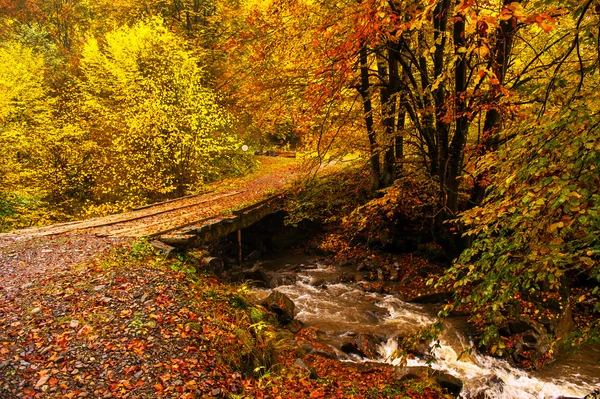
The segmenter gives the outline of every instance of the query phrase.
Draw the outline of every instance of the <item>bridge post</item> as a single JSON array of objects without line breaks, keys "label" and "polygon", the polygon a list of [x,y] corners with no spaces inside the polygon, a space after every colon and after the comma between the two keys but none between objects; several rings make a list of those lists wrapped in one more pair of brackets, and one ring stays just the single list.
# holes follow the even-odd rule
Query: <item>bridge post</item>
[{"label": "bridge post", "polygon": [[240,229],[239,228],[237,232],[238,246],[238,263],[240,267],[242,264],[243,257],[242,246],[242,230]]}]

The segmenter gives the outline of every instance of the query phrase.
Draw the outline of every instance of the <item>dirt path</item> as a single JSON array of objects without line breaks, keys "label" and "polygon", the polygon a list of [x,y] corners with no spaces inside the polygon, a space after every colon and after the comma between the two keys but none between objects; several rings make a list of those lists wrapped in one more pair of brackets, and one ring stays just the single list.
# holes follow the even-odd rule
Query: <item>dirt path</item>
[{"label": "dirt path", "polygon": [[217,216],[223,213],[257,201],[281,189],[301,174],[299,163],[286,159],[262,158],[263,169],[250,178],[230,179],[214,186],[212,191],[206,194],[177,200],[162,204],[158,204],[134,211],[103,217],[36,228],[24,229],[0,235],[0,297],[5,296],[11,299],[16,295],[34,279],[43,279],[54,271],[66,270],[73,265],[88,261],[99,256],[116,245],[122,245],[135,239],[204,218]]}]

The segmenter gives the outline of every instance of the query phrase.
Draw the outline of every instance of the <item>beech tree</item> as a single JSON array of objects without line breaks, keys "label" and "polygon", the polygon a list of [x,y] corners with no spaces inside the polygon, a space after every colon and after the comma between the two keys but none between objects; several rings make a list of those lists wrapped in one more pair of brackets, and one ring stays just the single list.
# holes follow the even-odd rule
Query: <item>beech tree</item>
[{"label": "beech tree", "polygon": [[82,62],[83,79],[81,84],[86,100],[86,110],[91,120],[95,138],[105,149],[106,161],[104,165],[107,181],[102,184],[102,192],[110,198],[112,192],[128,193],[131,198],[154,197],[171,193],[181,195],[206,180],[226,162],[238,144],[234,136],[226,132],[230,117],[218,104],[216,95],[202,84],[203,74],[199,60],[186,50],[180,39],[166,29],[160,19],[140,22],[131,27],[123,27],[107,34],[103,44],[91,38],[84,48]]}]

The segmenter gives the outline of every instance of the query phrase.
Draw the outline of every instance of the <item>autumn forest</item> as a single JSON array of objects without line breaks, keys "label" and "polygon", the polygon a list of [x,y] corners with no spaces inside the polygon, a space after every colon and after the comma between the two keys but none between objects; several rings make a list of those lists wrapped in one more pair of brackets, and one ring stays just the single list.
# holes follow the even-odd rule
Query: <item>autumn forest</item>
[{"label": "autumn forest", "polygon": [[[340,262],[373,270],[375,280],[405,282],[406,293],[450,294],[436,309],[438,320],[403,341],[400,358],[425,340],[439,339],[449,319],[466,314],[478,350],[527,370],[544,368],[562,354],[600,342],[600,99],[600,1],[596,0],[83,0],[0,0],[0,232],[106,216],[154,203],[207,192],[228,179],[247,179],[270,162],[253,152],[293,152],[300,177],[289,189],[285,226],[311,226],[311,244],[301,244]],[[311,397],[447,397],[448,391],[405,387],[402,394],[347,389],[306,385]],[[216,397],[264,397],[259,380],[236,390],[217,384],[211,387],[166,391],[166,380],[149,390],[160,396],[206,392]],[[309,397],[308,393],[286,393],[286,382],[277,379],[266,397]],[[433,266],[419,276],[419,260],[404,269],[407,253]],[[267,348],[274,343],[257,330],[252,335],[255,347]],[[129,255],[135,263],[151,252],[146,248]],[[317,373],[341,373],[318,362]],[[24,397],[37,397],[48,378]],[[137,388],[120,385],[116,395]],[[222,290],[206,282],[202,289]],[[380,264],[365,267],[361,259]],[[251,330],[258,320],[249,320]]]}]

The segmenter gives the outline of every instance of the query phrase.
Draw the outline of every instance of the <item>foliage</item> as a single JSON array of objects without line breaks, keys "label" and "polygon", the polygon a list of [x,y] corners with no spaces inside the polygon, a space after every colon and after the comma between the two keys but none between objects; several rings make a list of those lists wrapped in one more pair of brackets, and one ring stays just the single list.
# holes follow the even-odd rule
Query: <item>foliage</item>
[{"label": "foliage", "polygon": [[[485,324],[491,344],[498,338],[495,329],[509,318],[519,316],[507,311],[515,300],[522,296],[546,302],[554,295],[563,296],[569,291],[569,281],[574,279],[587,280],[591,288],[582,298],[567,298],[565,306],[570,302],[587,300],[595,304],[594,312],[600,312],[600,265],[598,261],[600,250],[600,232],[599,153],[600,131],[597,105],[582,99],[563,109],[558,109],[543,122],[532,124],[529,119],[510,128],[520,133],[501,150],[480,163],[480,167],[489,173],[488,198],[484,204],[464,213],[460,220],[469,228],[467,235],[474,237],[473,245],[464,252],[450,270],[445,280],[452,279],[457,290],[458,304],[468,304],[473,310],[473,321]],[[581,326],[583,334],[576,343],[600,336],[600,327],[597,321],[591,325]],[[523,316],[542,322],[546,315],[537,311]]]},{"label": "foliage", "polygon": [[83,52],[82,67],[84,78],[81,85],[85,95],[87,112],[92,120],[94,131],[105,133],[102,139],[111,143],[104,155],[112,160],[104,165],[107,181],[102,184],[102,193],[107,199],[116,198],[111,193],[117,192],[120,198],[151,198],[172,193],[183,195],[186,191],[195,189],[231,161],[229,154],[239,145],[234,137],[226,132],[229,118],[217,103],[217,98],[211,90],[203,86],[203,72],[198,66],[200,61],[184,48],[183,42],[165,28],[158,18],[129,27],[123,27],[107,34],[105,44],[90,38]]},{"label": "foliage", "polygon": [[369,241],[378,241],[384,244],[391,244],[395,235],[400,234],[406,237],[416,238],[427,233],[432,234],[436,214],[439,210],[436,192],[437,187],[435,181],[414,171],[405,174],[394,182],[391,187],[380,190],[380,197],[371,200],[365,204],[354,209],[343,221],[343,227],[349,236],[360,237]]},{"label": "foliage", "polygon": [[355,167],[349,167],[322,176],[318,176],[300,183],[292,189],[294,193],[287,205],[289,215],[286,220],[287,224],[296,225],[303,221],[310,221],[325,224],[339,220],[344,214],[349,213],[358,206],[363,204],[369,196],[368,182],[369,176],[363,169]]}]

